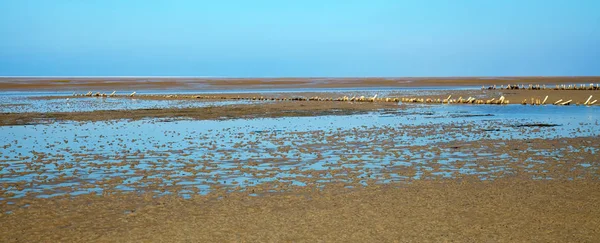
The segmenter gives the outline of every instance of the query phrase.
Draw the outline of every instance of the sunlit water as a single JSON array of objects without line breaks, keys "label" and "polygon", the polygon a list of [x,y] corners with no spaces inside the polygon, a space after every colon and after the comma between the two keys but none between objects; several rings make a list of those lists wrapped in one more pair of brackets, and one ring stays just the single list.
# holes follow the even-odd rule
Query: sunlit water
[{"label": "sunlit water", "polygon": [[[0,112],[9,113],[36,112],[79,112],[103,110],[159,109],[164,108],[186,108],[231,105],[253,103],[260,103],[261,101],[240,100],[230,101],[177,100],[153,100],[124,97],[133,91],[122,91],[115,93],[121,97],[73,97],[74,93],[81,94],[86,92],[77,91],[73,92],[69,91],[5,91],[0,93]],[[162,95],[225,94],[262,94],[267,95],[297,93],[322,93],[330,96],[340,97],[346,95],[350,97],[355,96],[366,96],[371,97],[375,95],[382,97],[401,96],[411,94],[418,91],[420,95],[432,95],[441,90],[468,90],[479,89],[474,86],[455,87],[441,86],[418,88],[378,87],[356,88],[305,88],[283,89],[263,89],[257,88],[253,89],[201,90],[178,90],[174,89],[160,90],[136,90],[138,95]],[[113,91],[102,90],[97,92],[109,94]],[[42,97],[50,97],[60,97],[53,99],[38,99]]]},{"label": "sunlit water", "polygon": [[[349,168],[364,176],[387,174],[391,171],[411,167],[417,171],[413,176],[390,175],[379,182],[419,178],[432,169],[432,161],[441,166],[436,173],[450,178],[453,173],[480,174],[482,179],[488,179],[488,174],[507,169],[504,164],[482,169],[477,166],[481,161],[510,160],[510,155],[485,153],[484,147],[463,151],[450,148],[432,149],[432,145],[493,139],[567,138],[599,135],[600,107],[569,106],[525,106],[517,105],[499,106],[477,105],[415,105],[407,109],[390,109],[358,115],[215,120],[161,119],[104,121],[98,122],[64,122],[48,124],[0,127],[2,138],[0,146],[0,184],[4,185],[3,190],[16,193],[9,198],[23,197],[27,192],[40,198],[67,193],[75,194],[101,192],[106,188],[101,183],[110,180],[118,180],[117,190],[140,191],[172,185],[181,186],[179,193],[186,195],[193,193],[207,193],[214,184],[235,187],[259,184],[275,180],[300,186],[316,179],[309,171],[321,171],[319,181],[344,181],[343,177],[325,171]],[[544,163],[537,156],[558,156],[569,151],[534,151],[531,163]],[[595,169],[598,165],[596,161],[582,161],[579,166]],[[591,146],[587,152],[598,154],[598,148]],[[548,127],[522,126],[536,124],[553,125]],[[23,189],[9,183],[22,183]],[[457,168],[458,162],[466,164]]]},{"label": "sunlit water", "polygon": [[[190,108],[247,104],[254,104],[263,102],[265,101],[239,100],[214,101],[194,100],[158,100],[138,99],[134,97],[113,97],[109,98],[97,97],[71,97],[72,95],[67,95],[63,98],[49,99],[39,99],[40,96],[33,96],[34,94],[29,94],[11,93],[0,97],[0,112],[7,113],[42,112],[83,112],[105,110],[123,110],[146,109],[183,108]],[[52,93],[43,93],[43,96],[47,96]]]}]

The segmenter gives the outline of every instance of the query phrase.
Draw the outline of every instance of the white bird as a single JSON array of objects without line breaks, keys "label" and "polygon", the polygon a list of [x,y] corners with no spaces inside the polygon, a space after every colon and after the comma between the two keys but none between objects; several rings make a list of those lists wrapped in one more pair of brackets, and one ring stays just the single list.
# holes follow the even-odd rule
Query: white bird
[{"label": "white bird", "polygon": [[135,91],[128,96],[132,97],[137,93]]},{"label": "white bird", "polygon": [[375,102],[375,100],[377,96],[377,94],[375,94],[374,97],[371,98],[372,103],[374,100]]},{"label": "white bird", "polygon": [[548,95],[547,95],[541,104],[544,105],[548,98]]},{"label": "white bird", "polygon": [[450,94],[447,99],[442,100],[442,105],[444,103],[448,103],[449,105],[451,96]]},{"label": "white bird", "polygon": [[588,104],[590,101],[592,97],[592,95],[589,96],[589,97],[584,104],[584,105],[588,105]]}]

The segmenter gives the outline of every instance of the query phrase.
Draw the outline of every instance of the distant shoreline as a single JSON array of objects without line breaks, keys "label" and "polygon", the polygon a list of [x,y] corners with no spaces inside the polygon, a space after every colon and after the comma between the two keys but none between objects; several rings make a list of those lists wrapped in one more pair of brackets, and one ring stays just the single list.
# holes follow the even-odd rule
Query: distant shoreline
[{"label": "distant shoreline", "polygon": [[478,86],[528,84],[544,84],[548,85],[563,84],[579,84],[600,83],[600,76],[562,77],[543,77],[539,76],[523,77],[391,77],[314,77],[296,78],[292,77],[266,78],[204,77],[171,77],[151,76],[145,77],[141,76],[73,77],[50,76],[46,77],[24,77],[0,77],[0,91],[30,91],[34,90],[57,91],[74,91],[129,90],[161,90],[168,89],[191,90],[256,89],[290,89],[313,88],[363,88],[386,87],[415,87]]},{"label": "distant shoreline", "polygon": [[20,76],[0,76],[0,79],[18,79],[22,78],[31,79],[55,79],[59,78],[74,79],[105,79],[107,78],[112,79],[116,78],[123,79],[154,78],[169,79],[182,79],[186,78],[197,79],[204,79],[208,78],[213,79],[371,79],[375,78],[382,79],[502,79],[525,78],[600,78],[600,75],[596,76],[588,76],[584,75],[580,76],[541,76],[537,75],[527,76],[313,76],[263,76],[249,77],[227,76],[131,76],[127,75],[121,76],[44,76]]}]

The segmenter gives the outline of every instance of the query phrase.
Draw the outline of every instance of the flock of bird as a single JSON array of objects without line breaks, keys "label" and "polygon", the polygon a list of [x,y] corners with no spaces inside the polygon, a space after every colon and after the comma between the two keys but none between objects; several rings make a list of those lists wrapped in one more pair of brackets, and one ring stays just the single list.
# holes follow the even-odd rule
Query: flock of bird
[{"label": "flock of bird", "polygon": [[556,85],[553,87],[547,87],[544,83],[543,85],[537,84],[536,85],[532,84],[526,85],[522,84],[514,85],[509,84],[505,86],[503,85],[498,86],[494,85],[488,87],[482,86],[481,90],[494,90],[498,89],[503,90],[600,90],[600,84],[596,84],[590,83],[589,85],[583,84],[578,84],[580,85],[574,84],[566,85],[564,84],[560,85]]},{"label": "flock of bird", "polygon": [[[528,104],[535,105],[545,105],[548,98],[548,96],[546,96],[544,100],[531,98],[530,103]],[[565,101],[561,99],[557,100],[558,101],[553,102],[553,105],[569,105],[571,104],[573,100],[567,100]],[[597,103],[597,100],[591,100],[593,96],[591,94],[588,99],[582,105],[589,106],[593,105]],[[522,102],[523,105],[527,105],[529,100],[525,99]],[[580,105],[577,101],[576,105]]]},{"label": "flock of bird", "polygon": [[[73,93],[73,96],[95,97],[113,97],[116,95],[116,91],[114,91],[110,94],[102,93],[98,92],[94,93],[91,91],[88,92],[84,94],[82,93]],[[133,97],[136,93],[137,92],[131,92],[133,93],[129,94],[129,97]]]},{"label": "flock of bird", "polygon": [[[241,100],[259,100],[270,101],[268,100],[275,101],[337,101],[360,102],[398,102],[401,100],[398,98],[380,98],[377,94],[372,97],[358,96],[348,97],[350,96],[345,96],[336,98],[326,97],[321,97],[315,96],[306,98],[304,97],[295,97],[291,98],[281,97],[262,97],[264,96],[256,97],[234,97],[229,99]],[[194,98],[203,99],[214,99],[219,97],[211,96],[197,96]],[[227,97],[220,97],[221,99],[228,99]]]},{"label": "flock of bird", "polygon": [[[445,99],[435,98],[379,98],[377,94],[372,97],[358,96],[346,96],[335,98],[314,96],[312,97],[295,97],[291,98],[283,97],[269,97],[259,96],[247,97],[207,96],[193,95],[195,96],[177,95],[164,95],[163,98],[176,98],[215,99],[251,100],[264,101],[330,101],[363,102],[391,102],[444,104],[477,104],[500,105],[506,105],[511,103],[503,95],[499,98],[485,99],[478,99],[471,97],[465,99],[461,97],[457,99],[452,99],[452,94]],[[73,93],[73,96],[94,97],[114,97],[117,91],[114,91],[110,94],[89,91],[88,93],[82,94]],[[527,105],[546,105],[549,97],[547,95],[543,100],[535,98],[525,99],[520,104]],[[554,105],[571,105],[573,100],[566,100],[560,99],[551,103]],[[582,104],[588,106],[596,104],[598,100],[592,100],[592,94],[588,99]],[[518,85],[513,86],[509,85],[507,87],[501,86],[501,89],[521,89]],[[540,85],[534,86],[531,85],[525,89],[538,89]],[[138,93],[132,92],[128,97],[133,97]],[[581,105],[577,101],[575,105]],[[597,88],[590,84],[590,87]],[[573,87],[569,85],[565,88]],[[543,85],[542,89],[547,88]]]},{"label": "flock of bird", "polygon": [[[355,96],[351,97],[345,96],[337,98],[325,98],[316,96],[307,98],[299,97],[291,98],[261,97],[236,97],[214,96],[195,96],[192,98],[201,99],[223,99],[246,100],[275,101],[337,101],[360,102],[387,102],[420,103],[443,104],[477,104],[500,105],[505,105],[510,104],[510,101],[503,96],[497,99],[496,98],[488,99],[478,99],[471,97],[465,99],[461,97],[457,99],[452,99],[452,94],[445,99],[423,98],[378,98],[378,95],[371,97],[360,96],[360,97]],[[547,95],[544,100],[532,98],[530,103],[528,99],[523,100],[521,104],[525,105],[529,104],[534,105],[546,105],[549,97]],[[559,99],[551,104],[558,105],[570,105],[573,100],[565,100]],[[587,101],[582,104],[585,105],[593,105],[597,103],[597,100],[591,100],[592,96],[590,96]],[[179,96],[169,95],[164,98],[175,98]],[[575,103],[576,105],[580,105],[579,103]]]},{"label": "flock of bird", "polygon": [[[457,99],[451,99],[451,94],[448,98],[444,99],[418,98],[402,98],[401,101],[408,103],[428,103],[451,104],[490,104],[503,105],[510,104],[510,101],[506,99],[503,95],[498,99],[493,98],[486,100],[476,99],[470,96],[467,100],[460,97]],[[548,100],[549,96],[546,96],[543,100],[541,99],[531,98],[530,100],[525,99],[520,103],[523,105],[546,105]],[[554,105],[571,105],[574,100],[566,100],[560,99],[552,103]],[[588,96],[590,97],[581,105],[590,106],[596,104],[598,100],[592,100],[592,95]],[[575,105],[580,105],[580,103],[576,101]]]},{"label": "flock of bird", "polygon": [[499,105],[506,104],[510,104],[509,100],[502,96],[498,99],[493,98],[488,100],[483,100],[470,97],[464,100],[461,96],[457,99],[451,99],[451,94],[447,99],[415,98],[402,98],[401,101],[408,103],[429,103],[452,104],[495,104]]}]

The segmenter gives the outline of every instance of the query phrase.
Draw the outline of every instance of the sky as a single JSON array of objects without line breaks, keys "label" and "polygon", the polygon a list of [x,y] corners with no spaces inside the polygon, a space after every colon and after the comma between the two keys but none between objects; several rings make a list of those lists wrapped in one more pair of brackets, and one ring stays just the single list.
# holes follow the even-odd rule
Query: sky
[{"label": "sky", "polygon": [[227,77],[368,77],[507,76],[587,76],[600,75],[600,1],[596,0],[393,0],[338,1],[316,0],[291,1],[271,0],[248,1],[242,0],[203,1],[199,0],[111,0],[95,1],[73,0],[0,0],[0,76],[204,76]]}]

